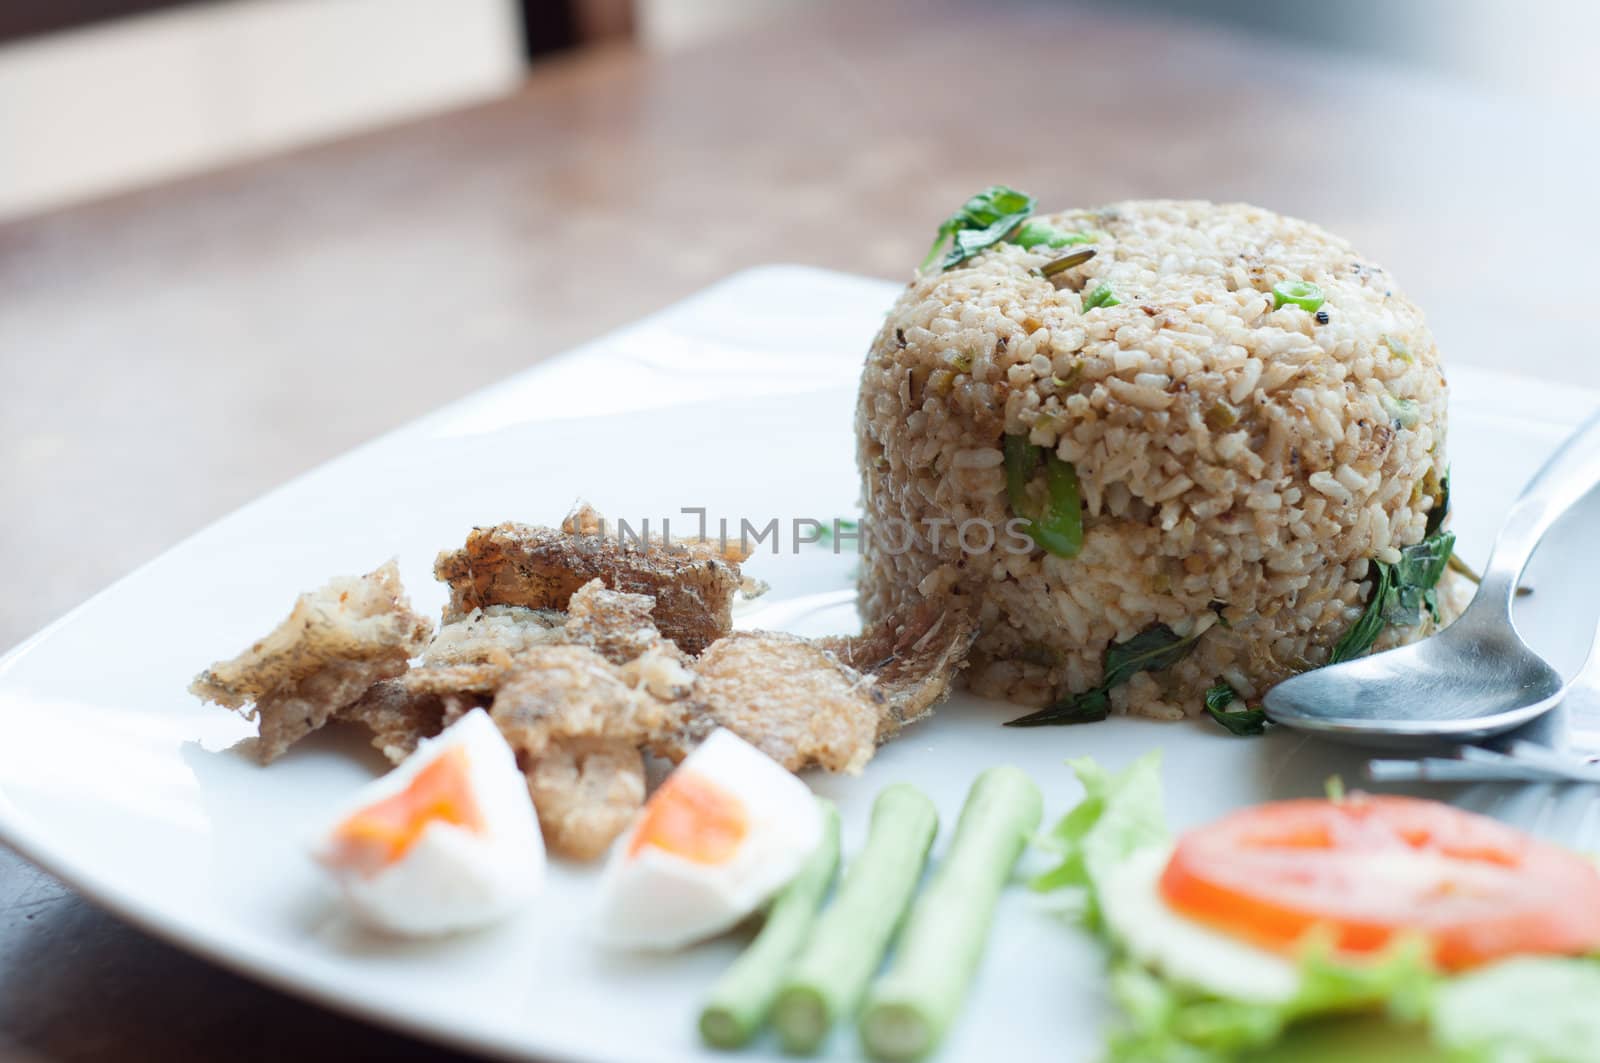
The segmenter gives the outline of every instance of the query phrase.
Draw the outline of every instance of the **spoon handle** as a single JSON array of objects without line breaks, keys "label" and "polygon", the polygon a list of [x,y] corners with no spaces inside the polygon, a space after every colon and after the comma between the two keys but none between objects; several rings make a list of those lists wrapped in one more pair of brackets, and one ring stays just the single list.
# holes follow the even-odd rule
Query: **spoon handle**
[{"label": "spoon handle", "polygon": [[1587,419],[1540,468],[1511,508],[1492,549],[1475,602],[1491,603],[1501,613],[1508,616],[1517,583],[1533,552],[1549,527],[1600,482],[1600,412]]}]

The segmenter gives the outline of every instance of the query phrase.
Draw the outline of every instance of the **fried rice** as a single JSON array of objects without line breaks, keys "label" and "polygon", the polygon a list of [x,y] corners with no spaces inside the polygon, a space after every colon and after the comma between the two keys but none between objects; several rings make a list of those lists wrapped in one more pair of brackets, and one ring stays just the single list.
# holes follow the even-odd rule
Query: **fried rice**
[{"label": "fried rice", "polygon": [[[1446,385],[1436,346],[1419,312],[1382,267],[1315,225],[1246,205],[1153,201],[1051,214],[1036,219],[1095,249],[1088,261],[1047,277],[1039,271],[1065,252],[1003,241],[944,271],[923,272],[901,293],[872,344],[863,370],[857,414],[858,452],[867,522],[860,579],[861,607],[869,623],[925,598],[952,595],[968,599],[981,627],[967,681],[975,693],[1040,707],[1095,688],[1106,678],[1107,652],[1161,625],[1187,649],[1175,663],[1134,673],[1108,690],[1110,711],[1173,719],[1202,712],[1205,691],[1223,681],[1248,700],[1286,676],[1322,665],[1369,605],[1376,562],[1392,565],[1437,527],[1447,500]],[[1081,498],[1082,546],[1074,557],[1033,546],[1004,549],[1015,510],[1006,471],[1006,436],[1020,437],[1075,469]],[[1378,648],[1424,637],[1458,613],[1462,582],[1447,572],[1420,620],[1385,625]],[[1324,298],[1315,310],[1274,298],[1279,282],[1312,282]]]}]

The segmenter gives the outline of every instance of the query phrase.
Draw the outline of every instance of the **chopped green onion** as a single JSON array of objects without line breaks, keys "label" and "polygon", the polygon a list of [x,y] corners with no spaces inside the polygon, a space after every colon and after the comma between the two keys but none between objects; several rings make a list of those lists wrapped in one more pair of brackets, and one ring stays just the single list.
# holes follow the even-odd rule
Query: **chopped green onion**
[{"label": "chopped green onion", "polygon": [[1003,447],[1008,499],[1015,514],[1026,521],[1026,532],[1040,548],[1056,556],[1070,558],[1078,555],[1083,543],[1082,506],[1076,470],[1071,463],[1061,460],[1052,451],[1044,450],[1046,481],[1046,503],[1042,510],[1034,504],[1027,491],[1042,449],[1029,443],[1025,435],[1005,435]]},{"label": "chopped green onion", "polygon": [[1309,312],[1314,312],[1322,306],[1325,300],[1323,292],[1316,284],[1305,281],[1283,281],[1273,285],[1274,309],[1280,308],[1286,305],[1295,305]]},{"label": "chopped green onion", "polygon": [[1399,338],[1385,334],[1380,337],[1380,342],[1397,358],[1409,363],[1414,361],[1413,357],[1407,344]]},{"label": "chopped green onion", "polygon": [[1076,469],[1071,463],[1062,460],[1052,451],[1045,451],[1047,505],[1044,514],[1034,520],[1030,533],[1037,543],[1048,552],[1063,557],[1075,557],[1081,550],[1083,543],[1082,505]]},{"label": "chopped green onion", "polygon": [[1013,512],[1026,518],[1033,509],[1027,495],[1027,486],[1037,461],[1037,448],[1029,442],[1027,436],[1022,434],[1006,434],[1003,441],[1004,465],[1008,498]]},{"label": "chopped green onion", "polygon": [[1395,397],[1385,391],[1379,395],[1380,403],[1396,427],[1409,429],[1415,427],[1420,422],[1420,408],[1415,400]]},{"label": "chopped green onion", "polygon": [[1011,241],[1026,249],[1030,249],[1041,245],[1053,249],[1080,244],[1089,243],[1092,239],[1090,234],[1082,232],[1065,232],[1045,222],[1034,220],[1027,222],[1011,237]]},{"label": "chopped green onion", "polygon": [[1119,305],[1121,301],[1114,294],[1109,282],[1103,282],[1090,293],[1083,301],[1083,312],[1099,308]]}]

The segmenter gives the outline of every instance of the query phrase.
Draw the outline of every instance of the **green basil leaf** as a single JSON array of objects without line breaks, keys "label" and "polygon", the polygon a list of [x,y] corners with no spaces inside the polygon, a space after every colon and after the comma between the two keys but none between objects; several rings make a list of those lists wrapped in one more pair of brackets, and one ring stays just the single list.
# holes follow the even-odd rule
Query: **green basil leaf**
[{"label": "green basil leaf", "polygon": [[1439,617],[1436,586],[1450,562],[1455,542],[1454,532],[1438,532],[1411,546],[1402,549],[1400,562],[1392,564],[1374,560],[1372,588],[1363,614],[1335,645],[1328,663],[1333,664],[1354,658],[1368,651],[1387,625],[1414,626],[1421,623],[1424,610],[1437,621]]},{"label": "green basil leaf", "polygon": [[1373,569],[1372,584],[1367,603],[1361,616],[1335,644],[1329,658],[1328,664],[1336,664],[1359,656],[1367,652],[1381,634],[1385,625],[1384,612],[1388,607],[1393,583],[1393,568],[1389,564],[1375,560],[1370,563]]},{"label": "green basil leaf", "polygon": [[1113,644],[1107,649],[1105,660],[1105,681],[1108,686],[1118,685],[1139,672],[1161,670],[1179,662],[1192,650],[1198,635],[1179,636],[1166,624],[1155,624],[1125,642]]},{"label": "green basil leaf", "polygon": [[1224,712],[1237,698],[1237,694],[1228,683],[1220,681],[1207,690],[1204,696],[1204,705],[1209,712],[1216,713]]},{"label": "green basil leaf", "polygon": [[1033,197],[1003,185],[995,185],[972,197],[954,214],[941,225],[935,240],[920,268],[926,270],[937,261],[947,242],[952,245],[939,267],[946,271],[1001,241],[1033,212],[1035,202]]},{"label": "green basil leaf", "polygon": [[1425,537],[1431,537],[1441,530],[1443,523],[1449,512],[1450,496],[1450,476],[1448,468],[1446,472],[1439,482],[1439,495],[1433,507],[1429,512],[1425,528]]},{"label": "green basil leaf", "polygon": [[1266,716],[1264,710],[1247,708],[1232,712],[1227,709],[1238,699],[1238,695],[1227,682],[1220,681],[1205,692],[1204,706],[1209,716],[1225,729],[1237,736],[1254,736],[1265,734]]},{"label": "green basil leaf", "polygon": [[1435,587],[1447,567],[1455,542],[1454,532],[1443,532],[1427,537],[1420,543],[1401,549],[1401,560],[1394,566],[1397,585],[1427,589]]},{"label": "green basil leaf", "polygon": [[1109,692],[1139,672],[1161,670],[1176,664],[1191,652],[1202,632],[1180,637],[1166,624],[1155,624],[1124,642],[1111,644],[1105,651],[1102,682],[1096,687],[1067,697],[1041,710],[1007,722],[1006,726],[1024,727],[1095,722],[1106,718],[1110,710]]},{"label": "green basil leaf", "polygon": [[1392,567],[1393,584],[1388,601],[1384,603],[1383,613],[1385,622],[1399,626],[1415,626],[1421,623],[1424,610],[1437,621],[1438,617],[1436,586],[1448,566],[1455,542],[1454,532],[1442,532],[1426,538],[1421,542],[1401,550],[1401,560]]},{"label": "green basil leaf", "polygon": [[1065,725],[1098,722],[1107,718],[1110,710],[1109,686],[1103,684],[1087,691],[1067,697],[1033,713],[1008,721],[1004,726],[1026,727],[1052,725]]}]

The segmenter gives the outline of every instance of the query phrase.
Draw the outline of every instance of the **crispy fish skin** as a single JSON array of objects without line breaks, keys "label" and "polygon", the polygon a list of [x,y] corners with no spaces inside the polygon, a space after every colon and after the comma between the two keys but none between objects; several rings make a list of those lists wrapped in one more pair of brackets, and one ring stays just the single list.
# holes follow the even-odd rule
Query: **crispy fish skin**
[{"label": "crispy fish skin", "polygon": [[622,665],[666,644],[677,647],[663,637],[652,618],[655,599],[647,595],[608,590],[599,578],[582,585],[570,598],[564,632],[566,641],[591,648],[613,664]]},{"label": "crispy fish skin", "polygon": [[299,596],[289,617],[259,641],[233,659],[215,663],[192,681],[189,692],[260,721],[254,752],[261,764],[270,763],[306,734],[318,728],[341,709],[357,701],[374,683],[401,675],[432,633],[432,622],[413,611],[403,589],[394,560],[361,577],[337,577],[321,589]]},{"label": "crispy fish skin", "polygon": [[656,602],[651,616],[658,631],[689,653],[697,653],[731,630],[732,600],[743,581],[738,566],[702,547],[670,549],[656,543],[647,548],[619,542],[615,536],[571,535],[559,530],[509,522],[487,528],[474,528],[463,549],[441,552],[435,563],[435,576],[450,586],[451,595],[445,618],[451,620],[492,605],[514,605],[537,609],[566,610],[574,593],[597,577],[614,591],[652,596]]},{"label": "crispy fish skin", "polygon": [[686,732],[692,741],[714,725],[723,725],[759,748],[792,772],[818,767],[834,772],[859,773],[875,752],[883,701],[869,678],[842,663],[829,651],[804,638],[777,632],[738,632],[717,641],[694,663],[695,683],[689,697],[692,712]]},{"label": "crispy fish skin", "polygon": [[599,855],[626,827],[644,801],[645,781],[641,746],[680,745],[684,722],[684,705],[662,701],[632,681],[626,672],[586,646],[562,645],[533,648],[518,659],[518,666],[496,693],[489,712],[522,764],[538,816],[553,852],[587,860]]},{"label": "crispy fish skin", "polygon": [[859,635],[823,637],[814,643],[836,655],[842,662],[870,677],[883,701],[877,740],[881,744],[896,735],[903,727],[930,714],[934,706],[948,697],[979,631],[973,613],[963,601],[952,599],[924,599],[905,615],[894,614],[878,622]]},{"label": "crispy fish skin", "polygon": [[598,858],[627,827],[644,804],[646,788],[645,762],[638,748],[626,741],[599,739],[571,739],[560,742],[526,770],[527,783],[548,848],[556,855],[585,862]]},{"label": "crispy fish skin", "polygon": [[567,616],[557,611],[528,609],[514,606],[495,605],[479,609],[444,624],[422,652],[418,666],[445,666],[465,664],[507,664],[517,654],[534,646],[563,640]]},{"label": "crispy fish skin", "polygon": [[[744,540],[713,540],[695,536],[673,536],[673,544],[703,558],[717,558],[736,565],[748,559],[753,552],[753,547],[747,546]],[[565,534],[575,536],[606,535],[607,523],[603,515],[587,502],[579,502],[563,520],[559,529]]]},{"label": "crispy fish skin", "polygon": [[416,665],[399,678],[405,689],[419,696],[473,695],[490,698],[516,666],[520,655],[537,646],[564,643],[566,616],[557,612],[506,606],[491,606],[445,624],[424,650]]},{"label": "crispy fish skin", "polygon": [[532,649],[518,658],[518,667],[496,692],[490,714],[517,753],[532,761],[541,758],[549,748],[571,739],[609,739],[647,747],[683,731],[686,704],[660,700],[630,681],[626,673],[586,646],[558,645]]},{"label": "crispy fish skin", "polygon": [[422,739],[436,736],[468,711],[485,703],[488,699],[461,692],[418,693],[407,686],[404,676],[377,682],[356,702],[338,711],[337,719],[365,726],[371,733],[373,746],[393,764],[398,765],[414,752]]}]

